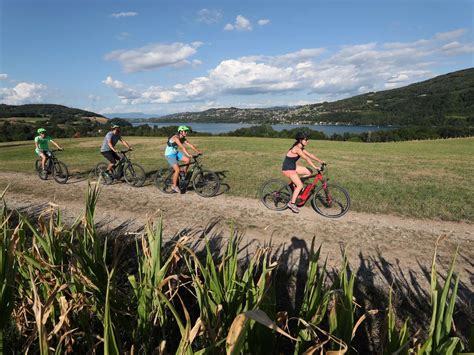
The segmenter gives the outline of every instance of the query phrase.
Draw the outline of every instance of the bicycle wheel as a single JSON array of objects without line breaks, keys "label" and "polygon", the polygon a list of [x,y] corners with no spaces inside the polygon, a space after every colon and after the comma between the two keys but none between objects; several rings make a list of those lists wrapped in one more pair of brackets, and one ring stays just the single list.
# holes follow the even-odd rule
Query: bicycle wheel
[{"label": "bicycle wheel", "polygon": [[197,194],[203,197],[211,197],[217,194],[219,190],[220,186],[220,179],[216,173],[208,170],[201,170],[196,173],[192,181],[194,190]]},{"label": "bicycle wheel", "polygon": [[106,171],[108,166],[108,163],[104,162],[99,162],[101,163],[98,163],[92,172],[93,173],[95,177],[100,177],[103,171]]},{"label": "bicycle wheel", "polygon": [[130,185],[136,187],[141,187],[144,183],[146,178],[146,174],[144,169],[138,164],[134,163],[132,163],[125,166],[123,171],[123,175],[126,182]]},{"label": "bicycle wheel", "polygon": [[108,173],[107,172],[108,163],[104,162],[100,162],[102,163],[98,163],[93,171],[93,175],[101,179],[100,181],[105,185],[109,185],[113,182],[114,178]]},{"label": "bicycle wheel", "polygon": [[168,194],[173,193],[172,186],[172,182],[173,170],[170,168],[161,168],[163,169],[159,169],[156,175],[155,180],[155,184],[158,189],[163,192]]},{"label": "bicycle wheel", "polygon": [[267,181],[263,184],[260,190],[260,200],[268,209],[280,211],[286,209],[288,204],[291,199],[292,193],[291,189],[287,183],[281,180],[275,179]]},{"label": "bicycle wheel", "polygon": [[52,174],[55,181],[61,184],[65,184],[68,180],[69,176],[68,170],[66,164],[58,160],[53,162],[53,170]]},{"label": "bicycle wheel", "polygon": [[[45,180],[47,180],[47,173],[43,173],[42,165],[42,161],[41,159],[37,159],[35,162],[35,169],[40,179]],[[46,163],[48,163],[47,161]]]},{"label": "bicycle wheel", "polygon": [[348,193],[345,189],[338,185],[334,184],[328,184],[325,190],[323,186],[319,187],[314,193],[312,200],[312,205],[315,210],[320,214],[326,217],[333,218],[337,218],[342,216],[347,213],[350,207],[350,197]]}]

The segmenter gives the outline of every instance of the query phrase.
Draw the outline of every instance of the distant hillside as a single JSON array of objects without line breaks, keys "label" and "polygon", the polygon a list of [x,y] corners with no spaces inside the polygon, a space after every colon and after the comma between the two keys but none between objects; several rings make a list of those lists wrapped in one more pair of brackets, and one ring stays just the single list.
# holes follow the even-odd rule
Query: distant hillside
[{"label": "distant hillside", "polygon": [[12,105],[0,104],[0,118],[20,117],[39,118],[54,118],[58,119],[62,118],[69,119],[73,118],[77,119],[84,118],[106,118],[99,114],[75,108],[72,108],[60,105],[48,104],[37,104],[17,105],[19,106]]},{"label": "distant hillside", "polygon": [[110,121],[105,117],[96,113],[69,107],[59,105],[47,104],[35,104],[15,106],[11,105],[0,104],[0,141],[27,140],[32,139],[36,134],[37,127],[42,127],[46,128],[51,136],[58,137],[75,137],[96,135],[98,131],[102,129],[104,124],[106,124]]},{"label": "distant hillside", "polygon": [[265,109],[252,109],[222,108],[212,109],[202,112],[187,112],[170,115],[149,120],[155,122],[163,121],[204,122],[233,122],[274,123],[317,122],[351,124],[400,125],[438,126],[449,125],[459,126],[474,125],[474,67],[436,77],[422,82],[395,89],[365,94],[333,102],[326,102],[295,107],[289,107]]}]

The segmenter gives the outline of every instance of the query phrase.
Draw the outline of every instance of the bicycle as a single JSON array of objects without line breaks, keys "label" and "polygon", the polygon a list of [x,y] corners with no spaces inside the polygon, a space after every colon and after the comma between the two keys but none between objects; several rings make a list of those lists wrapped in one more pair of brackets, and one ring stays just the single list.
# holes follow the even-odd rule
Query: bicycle
[{"label": "bicycle", "polygon": [[115,180],[120,181],[123,177],[127,184],[136,187],[141,187],[144,183],[146,178],[146,174],[144,169],[139,164],[131,162],[131,161],[126,154],[131,150],[126,150],[124,151],[120,151],[121,156],[120,160],[116,162],[112,170],[112,175],[107,171],[108,163],[106,162],[101,162],[97,164],[94,170],[96,177],[102,177],[102,182],[106,185],[112,184]]},{"label": "bicycle", "polygon": [[68,170],[66,164],[61,161],[57,159],[54,153],[58,151],[62,151],[64,149],[54,149],[56,150],[43,151],[47,158],[45,162],[45,168],[43,172],[42,165],[42,160],[38,158],[35,162],[35,169],[38,174],[39,178],[43,180],[47,180],[48,175],[52,175],[55,181],[61,184],[65,184],[68,180],[69,176]]},{"label": "bicycle", "polygon": [[[220,180],[218,176],[215,172],[203,169],[200,159],[201,154],[192,156],[191,164],[186,176],[182,170],[178,179],[178,185],[182,193],[186,191],[191,181],[194,190],[197,194],[203,197],[212,197],[218,193],[220,186]],[[163,168],[158,171],[155,178],[155,184],[160,191],[168,194],[173,193],[172,184],[172,180],[174,172],[173,168]],[[187,164],[179,164],[180,170]]]},{"label": "bicycle", "polygon": [[[328,218],[335,218],[342,217],[349,209],[351,204],[349,193],[342,187],[336,184],[328,183],[328,179],[324,177],[323,173],[326,168],[326,164],[323,164],[320,170],[316,173],[302,179],[304,186],[297,198],[296,203],[297,207],[302,207],[311,197],[311,203],[316,212]],[[295,186],[292,182],[288,183],[278,179],[273,179],[264,183],[260,190],[260,200],[266,207],[272,210],[285,210],[291,199]],[[315,188],[319,181],[322,186]],[[314,180],[309,180],[314,177]]]}]

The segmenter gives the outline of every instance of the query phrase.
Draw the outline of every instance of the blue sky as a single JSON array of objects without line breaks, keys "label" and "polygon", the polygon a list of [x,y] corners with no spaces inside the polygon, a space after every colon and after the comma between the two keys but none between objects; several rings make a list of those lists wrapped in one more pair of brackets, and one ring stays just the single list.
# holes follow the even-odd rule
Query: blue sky
[{"label": "blue sky", "polygon": [[141,112],[158,115],[186,111],[200,111],[214,107],[266,107],[331,101],[367,92],[395,88],[457,70],[473,67],[474,1],[336,1],[282,1],[276,0],[228,1],[74,0],[0,0],[0,102],[9,104],[54,103],[90,110],[100,113],[125,112]]}]

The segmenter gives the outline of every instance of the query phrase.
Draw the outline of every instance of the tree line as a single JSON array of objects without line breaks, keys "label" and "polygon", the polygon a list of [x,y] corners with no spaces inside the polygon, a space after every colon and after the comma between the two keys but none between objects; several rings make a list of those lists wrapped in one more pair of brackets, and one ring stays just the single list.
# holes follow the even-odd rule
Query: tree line
[{"label": "tree line", "polygon": [[[309,132],[312,139],[321,140],[349,141],[358,142],[390,142],[415,140],[451,138],[474,136],[474,127],[459,127],[453,126],[427,127],[413,126],[374,132],[350,133],[327,135],[325,133],[307,128],[297,128],[275,131],[271,125],[265,124],[245,128],[241,128],[231,132],[218,134],[216,136],[250,137],[285,138],[293,138],[297,132],[303,130]],[[56,138],[71,138],[103,136],[110,128],[111,124],[118,124],[123,127],[123,134],[127,136],[167,137],[176,132],[178,126],[156,127],[151,127],[147,125],[133,126],[124,119],[111,119],[108,124],[101,124],[96,122],[72,125],[63,125],[54,123],[40,124],[42,128],[46,128],[50,136]],[[0,142],[31,140],[37,135],[36,131],[37,127],[27,123],[19,122],[12,123],[5,120],[0,126]],[[212,136],[212,134],[204,132],[194,132],[194,135],[203,136]]]}]

